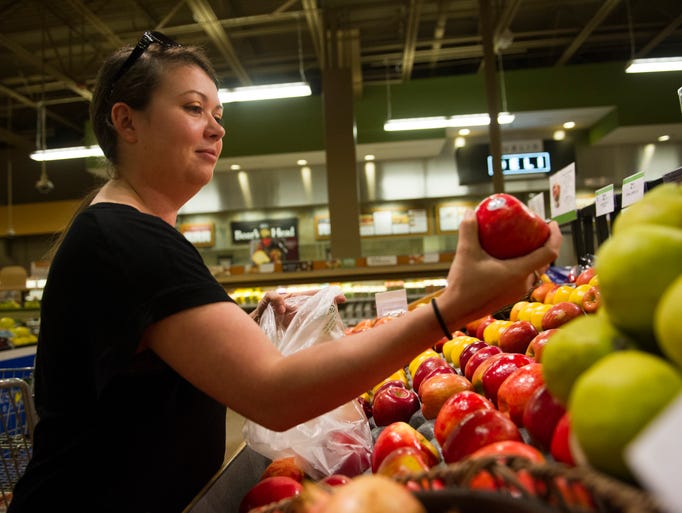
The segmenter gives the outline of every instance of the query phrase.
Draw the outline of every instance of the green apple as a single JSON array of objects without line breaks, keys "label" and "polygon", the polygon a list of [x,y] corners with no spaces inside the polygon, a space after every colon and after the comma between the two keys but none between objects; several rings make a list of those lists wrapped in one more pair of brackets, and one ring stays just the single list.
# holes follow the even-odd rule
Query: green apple
[{"label": "green apple", "polygon": [[603,357],[617,350],[634,346],[633,341],[613,326],[605,315],[589,315],[575,318],[565,324],[546,342],[542,352],[543,375],[546,386],[552,395],[558,399],[562,404],[566,405],[575,382],[582,373]]},{"label": "green apple", "polygon": [[625,350],[612,353],[602,358],[582,374],[576,382],[568,406],[571,417],[571,430],[580,449],[590,465],[598,470],[619,478],[629,480],[633,477],[623,458],[624,449],[641,431],[653,419],[682,391],[682,376],[677,368],[661,357],[640,350]]},{"label": "green apple", "polygon": [[664,355],[682,369],[682,274],[664,291],[655,312],[654,321],[654,328],[658,344]]},{"label": "green apple", "polygon": [[682,228],[682,186],[675,183],[664,183],[647,192],[640,200],[620,212],[614,221],[611,233],[616,234],[630,227],[641,224],[656,224],[672,226]]},{"label": "green apple", "polygon": [[653,319],[655,308],[663,292],[672,281],[682,274],[682,229],[667,226],[650,224],[642,224],[630,227],[606,240],[597,252],[596,266],[602,300],[602,308],[615,326],[635,339],[642,349],[660,353],[654,334]]}]

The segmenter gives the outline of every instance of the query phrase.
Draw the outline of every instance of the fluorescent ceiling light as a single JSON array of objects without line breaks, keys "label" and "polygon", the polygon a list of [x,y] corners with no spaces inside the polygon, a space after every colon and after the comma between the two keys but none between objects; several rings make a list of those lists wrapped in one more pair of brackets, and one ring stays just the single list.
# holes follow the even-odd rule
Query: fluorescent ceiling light
[{"label": "fluorescent ceiling light", "polygon": [[101,149],[97,144],[93,146],[89,146],[71,147],[42,150],[38,150],[30,154],[30,156],[33,160],[40,161],[48,161],[80,158],[93,157],[103,157],[104,155]]},{"label": "fluorescent ceiling light", "polygon": [[312,93],[310,86],[302,81],[295,83],[290,83],[266,85],[238,87],[231,89],[220,89],[218,92],[221,103],[225,103],[251,101],[295,97],[310,96]]},{"label": "fluorescent ceiling light", "polygon": [[662,72],[669,71],[682,71],[682,57],[670,57],[666,58],[658,58],[636,59],[632,60],[625,71],[628,73]]},{"label": "fluorescent ceiling light", "polygon": [[[484,126],[490,124],[490,118],[488,114],[482,114],[462,115],[446,117],[447,116],[441,116],[417,118],[408,118],[388,120],[384,125],[384,131],[399,131],[459,127]],[[516,117],[512,114],[506,112],[498,114],[498,124],[509,124],[513,122]]]}]

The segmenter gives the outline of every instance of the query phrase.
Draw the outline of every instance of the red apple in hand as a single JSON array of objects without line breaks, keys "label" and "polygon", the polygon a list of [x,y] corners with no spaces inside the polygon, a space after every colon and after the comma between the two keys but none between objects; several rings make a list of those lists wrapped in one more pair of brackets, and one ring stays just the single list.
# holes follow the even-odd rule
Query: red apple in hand
[{"label": "red apple in hand", "polygon": [[303,485],[291,477],[283,476],[273,476],[262,479],[251,488],[242,499],[239,508],[239,513],[246,513],[255,508],[298,495],[303,491]]},{"label": "red apple in hand", "polygon": [[371,464],[372,472],[376,473],[379,467],[383,461],[391,452],[400,447],[411,446],[421,451],[428,466],[431,467],[440,461],[440,456],[436,447],[419,432],[407,423],[400,421],[387,426],[381,431],[374,444],[371,456]]},{"label": "red apple in hand", "polygon": [[549,451],[554,430],[559,420],[564,414],[566,410],[564,406],[550,393],[545,383],[536,389],[529,399],[524,409],[523,418],[523,425],[527,432],[533,445],[544,451]]},{"label": "red apple in hand", "polygon": [[529,344],[534,337],[538,335],[538,331],[533,324],[527,321],[515,321],[501,332],[499,342],[499,346],[504,352],[511,353],[525,353]]},{"label": "red apple in hand", "polygon": [[483,373],[481,377],[484,395],[497,406],[498,390],[506,378],[510,375],[517,369],[534,361],[531,357],[518,353],[504,353],[502,357],[497,358]]},{"label": "red apple in hand", "polygon": [[545,383],[542,373],[542,365],[539,363],[530,363],[515,370],[503,381],[498,390],[497,395],[497,406],[500,411],[507,414],[517,426],[523,427],[523,415],[525,407],[528,401],[537,388]]},{"label": "red apple in hand", "polygon": [[508,194],[499,193],[486,197],[475,209],[478,225],[479,240],[482,248],[493,257],[501,259],[507,259],[525,255],[542,246],[550,235],[549,227],[542,218],[532,211],[520,200]]},{"label": "red apple in hand", "polygon": [[507,416],[495,409],[480,409],[466,415],[451,432],[442,447],[443,460],[447,463],[454,463],[463,459],[482,447],[489,444],[505,440],[523,441],[522,436],[517,426]]},{"label": "red apple in hand", "polygon": [[445,401],[437,415],[434,425],[434,436],[438,442],[442,447],[450,433],[467,414],[479,409],[495,409],[493,403],[483,396],[473,391],[464,391],[455,394]]},{"label": "red apple in hand", "polygon": [[375,394],[372,404],[372,415],[377,426],[385,426],[397,421],[408,421],[414,412],[418,410],[420,406],[419,398],[414,390],[407,389],[403,386],[392,385],[384,388]]}]

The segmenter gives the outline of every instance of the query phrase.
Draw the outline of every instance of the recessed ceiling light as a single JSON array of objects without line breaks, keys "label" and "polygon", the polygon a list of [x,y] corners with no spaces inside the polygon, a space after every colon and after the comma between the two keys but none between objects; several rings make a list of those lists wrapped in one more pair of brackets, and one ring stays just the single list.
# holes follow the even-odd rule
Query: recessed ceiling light
[{"label": "recessed ceiling light", "polygon": [[231,164],[230,167],[231,170],[240,170],[241,168],[242,167],[238,164]]},{"label": "recessed ceiling light", "polygon": [[559,140],[564,140],[566,135],[565,131],[563,130],[556,130],[553,135],[553,139],[558,141]]},{"label": "recessed ceiling light", "polygon": [[575,127],[575,122],[571,121],[566,121],[568,122],[563,123],[563,127],[566,129],[571,129]]},{"label": "recessed ceiling light", "polygon": [[469,128],[463,128],[458,131],[458,133],[459,135],[464,136],[469,135],[471,132]]},{"label": "recessed ceiling light", "polygon": [[367,161],[374,161],[375,159],[375,155],[371,154],[368,154],[364,156],[364,160]]},{"label": "recessed ceiling light", "polygon": [[302,166],[307,165],[308,161],[304,159],[300,159],[298,160],[297,161],[297,165]]},{"label": "recessed ceiling light", "polygon": [[466,140],[464,137],[460,136],[458,137],[456,137],[454,142],[455,148],[461,148],[465,146],[466,146]]},{"label": "recessed ceiling light", "polygon": [[658,141],[660,142],[664,142],[670,140],[670,136],[668,135],[662,135],[658,137]]}]

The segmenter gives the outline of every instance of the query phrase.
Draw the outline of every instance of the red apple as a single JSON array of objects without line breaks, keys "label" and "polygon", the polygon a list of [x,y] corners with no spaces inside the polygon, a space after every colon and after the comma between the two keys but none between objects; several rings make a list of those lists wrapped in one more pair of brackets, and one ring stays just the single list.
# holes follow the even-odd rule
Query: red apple
[{"label": "red apple", "polygon": [[403,381],[395,379],[390,379],[381,383],[374,391],[373,397],[374,396],[375,396],[383,389],[388,387],[389,386],[399,386],[404,388],[408,388],[408,386]]},{"label": "red apple", "polygon": [[421,383],[418,394],[420,396],[422,412],[426,419],[435,419],[443,404],[447,399],[456,393],[466,390],[472,390],[472,383],[463,376],[453,373],[433,373]]},{"label": "red apple", "polygon": [[589,314],[594,313],[598,310],[601,305],[601,295],[599,287],[592,285],[587,291],[584,295],[582,301],[582,308],[585,312]]},{"label": "red apple", "polygon": [[575,281],[576,286],[584,284],[588,284],[592,278],[596,275],[596,269],[593,267],[589,267],[580,272]]},{"label": "red apple", "polygon": [[497,395],[497,406],[500,411],[507,414],[517,426],[523,427],[523,414],[525,406],[532,395],[538,387],[545,383],[542,373],[542,364],[533,362],[520,367],[515,370],[503,381],[498,390]]},{"label": "red apple", "polygon": [[550,393],[545,383],[536,389],[529,399],[524,409],[523,418],[523,425],[527,432],[533,445],[544,451],[549,451],[554,430],[559,420],[566,411],[565,407]]},{"label": "red apple", "polygon": [[262,474],[259,480],[275,476],[285,476],[290,477],[298,482],[302,482],[305,476],[305,473],[302,468],[298,463],[295,457],[286,457],[274,459],[266,468]]},{"label": "red apple", "polygon": [[555,329],[575,318],[585,314],[580,306],[571,302],[565,301],[552,305],[544,314],[541,322],[543,330]]},{"label": "red apple", "polygon": [[457,393],[446,400],[437,415],[434,425],[434,436],[438,442],[442,447],[450,433],[468,413],[480,409],[494,409],[493,403],[483,396],[473,391],[465,391]]},{"label": "red apple", "polygon": [[492,315],[488,314],[466,324],[464,328],[467,335],[472,336],[476,336],[477,330],[479,325],[482,321],[487,319],[492,318]]},{"label": "red apple", "polygon": [[336,473],[325,477],[320,480],[320,482],[333,487],[336,486],[341,486],[349,483],[352,478],[343,474]]},{"label": "red apple", "polygon": [[534,302],[544,303],[547,293],[552,290],[559,285],[552,282],[543,282],[532,290],[530,296],[530,300]]},{"label": "red apple", "polygon": [[544,463],[546,460],[542,452],[533,446],[522,441],[512,440],[504,440],[486,445],[473,452],[469,457],[472,458],[477,458],[493,456],[499,456],[503,459],[508,456],[522,457],[532,462],[539,463]]},{"label": "red apple", "polygon": [[426,462],[423,452],[415,447],[411,446],[399,447],[390,452],[383,460],[375,473],[385,475],[392,478],[402,475],[423,472],[429,470],[429,466]]},{"label": "red apple", "polygon": [[459,370],[463,373],[467,363],[471,356],[477,351],[482,348],[489,346],[489,345],[481,339],[477,342],[473,342],[465,347],[461,352],[459,358]]},{"label": "red apple", "polygon": [[482,248],[493,257],[501,259],[513,258],[525,255],[542,246],[549,237],[550,231],[546,222],[538,215],[532,211],[522,202],[514,196],[503,193],[499,193],[488,196],[475,209],[478,225],[479,240]]},{"label": "red apple", "polygon": [[471,380],[476,369],[482,362],[491,356],[503,352],[498,346],[491,345],[487,345],[487,347],[480,348],[469,358],[464,369],[464,374],[467,379]]},{"label": "red apple", "polygon": [[439,356],[434,356],[425,359],[420,363],[412,377],[412,388],[417,392],[422,381],[432,372],[437,369],[455,372],[454,370],[444,358]]},{"label": "red apple", "polygon": [[303,485],[299,482],[287,476],[272,476],[261,480],[254,485],[246,494],[240,503],[239,509],[239,513],[246,513],[255,508],[273,503],[300,494],[303,489]]},{"label": "red apple", "polygon": [[570,436],[571,438],[570,419],[569,412],[565,412],[556,424],[551,440],[550,447],[550,453],[556,461],[572,466],[577,465],[571,451]]},{"label": "red apple", "polygon": [[440,461],[440,456],[438,451],[434,445],[428,440],[422,434],[405,422],[399,421],[386,426],[381,432],[374,443],[371,456],[371,464],[372,472],[376,473],[379,467],[386,456],[394,450],[400,447],[410,446],[416,448],[422,452],[428,466],[432,467]]},{"label": "red apple", "polygon": [[447,463],[454,463],[463,459],[482,447],[491,443],[506,440],[523,441],[521,433],[517,426],[505,415],[495,409],[478,409],[466,415],[450,433],[442,447],[443,460]]},{"label": "red apple", "polygon": [[534,358],[537,363],[541,363],[542,354],[543,348],[546,343],[551,337],[553,335],[558,332],[558,329],[551,329],[542,331],[531,341],[527,349],[525,354]]},{"label": "red apple", "polygon": [[385,426],[397,421],[408,421],[412,414],[418,410],[420,406],[419,398],[414,390],[407,389],[404,386],[392,385],[384,388],[374,395],[372,406],[372,415],[377,426]]},{"label": "red apple", "polygon": [[481,362],[476,368],[472,376],[471,380],[472,386],[474,391],[482,395],[484,395],[482,379],[482,375],[489,366],[506,353],[500,352],[491,356],[490,356]]},{"label": "red apple", "polygon": [[497,405],[498,390],[505,379],[517,369],[534,361],[531,357],[518,353],[505,353],[488,367],[483,373],[481,377],[484,395],[493,402],[493,404]]},{"label": "red apple", "polygon": [[515,321],[501,332],[499,342],[499,346],[504,352],[511,353],[525,353],[529,344],[534,337],[538,335],[538,331],[533,324],[527,321]]},{"label": "red apple", "polygon": [[332,431],[328,436],[326,442],[319,447],[321,452],[320,457],[324,461],[330,462],[329,471],[335,473],[346,475],[352,477],[359,475],[369,469],[371,457],[371,448],[363,441],[359,441],[356,434],[351,432],[339,431]]},{"label": "red apple", "polygon": [[475,336],[477,338],[480,340],[483,340],[483,334],[486,327],[494,321],[496,320],[491,314],[480,321],[476,329]]}]

